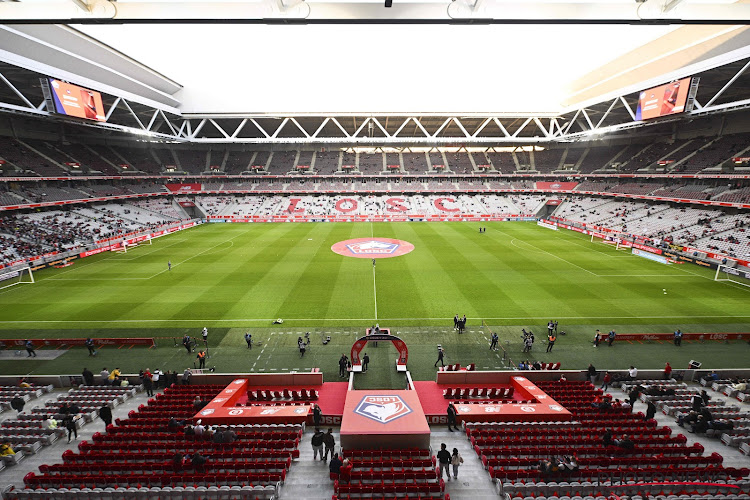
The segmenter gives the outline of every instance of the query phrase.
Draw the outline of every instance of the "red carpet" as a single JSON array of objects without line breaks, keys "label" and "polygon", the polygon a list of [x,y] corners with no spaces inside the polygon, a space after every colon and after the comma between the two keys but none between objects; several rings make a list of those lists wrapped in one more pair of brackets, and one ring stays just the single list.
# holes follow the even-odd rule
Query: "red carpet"
[{"label": "red carpet", "polygon": [[343,415],[348,387],[348,382],[327,382],[317,388],[319,392],[319,398],[317,402],[324,416],[336,416],[340,418]]}]

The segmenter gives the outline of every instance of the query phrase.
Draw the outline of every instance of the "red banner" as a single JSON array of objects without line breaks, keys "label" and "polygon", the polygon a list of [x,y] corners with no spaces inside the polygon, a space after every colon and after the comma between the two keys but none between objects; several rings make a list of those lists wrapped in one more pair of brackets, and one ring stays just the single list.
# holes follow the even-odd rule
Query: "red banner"
[{"label": "red banner", "polygon": [[537,181],[536,184],[536,189],[547,190],[573,190],[579,183],[574,181],[572,182],[557,182],[541,181]]},{"label": "red banner", "polygon": [[[708,340],[714,340],[718,341],[725,340],[746,340],[750,338],[750,333],[683,333],[682,338],[688,340],[697,340],[701,341]],[[641,341],[645,340],[664,341],[671,341],[675,338],[673,333],[624,333],[626,334],[617,333],[615,341]]]},{"label": "red banner", "polygon": [[170,192],[175,193],[187,193],[200,192],[202,189],[202,183],[167,183],[165,185]]},{"label": "red banner", "polygon": [[[93,338],[95,345],[128,345],[155,346],[154,338]],[[69,338],[67,339],[31,339],[33,344],[37,346],[41,345],[50,346],[84,346],[87,339],[83,338]],[[2,339],[0,342],[8,345],[24,346],[28,339]]]}]

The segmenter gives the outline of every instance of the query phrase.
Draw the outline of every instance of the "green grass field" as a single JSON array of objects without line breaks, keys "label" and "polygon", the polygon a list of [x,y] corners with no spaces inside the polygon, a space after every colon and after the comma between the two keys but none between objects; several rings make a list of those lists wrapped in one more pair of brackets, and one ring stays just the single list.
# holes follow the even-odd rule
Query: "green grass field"
[{"label": "green grass field", "polygon": [[[337,380],[337,359],[375,320],[403,336],[410,348],[410,370],[416,379],[434,379],[435,344],[446,345],[448,362],[475,363],[481,368],[502,368],[504,360],[488,350],[487,330],[479,328],[482,318],[498,333],[512,360],[521,359],[520,328],[533,329],[541,340],[547,320],[556,319],[565,332],[549,355],[539,343],[532,354],[545,361],[563,361],[563,368],[585,368],[590,361],[599,367],[620,368],[635,364],[642,368],[660,368],[667,360],[682,368],[690,358],[704,361],[704,367],[747,366],[748,343],[686,343],[681,349],[667,344],[623,344],[593,350],[589,341],[596,328],[626,332],[670,332],[679,327],[686,332],[750,332],[750,288],[713,281],[713,271],[686,264],[667,266],[642,259],[568,231],[553,232],[530,223],[490,223],[485,234],[479,234],[476,223],[286,223],[282,224],[209,224],[178,233],[122,254],[109,253],[83,259],[66,269],[38,271],[35,285],[21,285],[0,291],[0,336],[7,338],[40,338],[100,336],[160,336],[157,349],[102,349],[94,367],[118,365],[128,373],[145,367],[182,370],[194,360],[180,347],[173,347],[172,336],[197,335],[205,325],[210,331],[211,364],[223,372],[289,370],[322,367],[328,380]],[[335,255],[329,247],[340,240],[373,236],[409,240],[416,249],[406,256],[378,260],[375,270],[369,260]],[[88,360],[85,349],[76,348],[53,360],[12,359],[0,362],[0,373],[78,373]],[[357,382],[365,386],[399,386],[404,380],[395,374],[393,347],[370,348],[373,370]],[[314,343],[301,361],[296,349],[297,336],[309,330]],[[469,317],[468,333],[459,337],[452,330],[452,316],[457,313]],[[261,344],[247,351],[242,336],[249,329]],[[284,318],[282,327],[271,327],[273,318]],[[324,335],[332,335],[331,345],[321,345]]]}]

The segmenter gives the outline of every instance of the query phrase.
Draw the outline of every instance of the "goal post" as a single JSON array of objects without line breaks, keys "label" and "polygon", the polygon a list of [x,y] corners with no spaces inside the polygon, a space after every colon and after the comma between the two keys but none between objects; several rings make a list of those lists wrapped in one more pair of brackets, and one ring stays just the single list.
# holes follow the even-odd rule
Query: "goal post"
[{"label": "goal post", "polygon": [[730,282],[744,286],[750,287],[750,272],[742,271],[724,264],[720,264],[717,268],[714,278],[714,281],[725,282]]},{"label": "goal post", "polygon": [[11,287],[15,285],[27,283],[35,283],[32,269],[28,266],[17,269],[4,271],[0,269],[0,289],[3,289]]}]

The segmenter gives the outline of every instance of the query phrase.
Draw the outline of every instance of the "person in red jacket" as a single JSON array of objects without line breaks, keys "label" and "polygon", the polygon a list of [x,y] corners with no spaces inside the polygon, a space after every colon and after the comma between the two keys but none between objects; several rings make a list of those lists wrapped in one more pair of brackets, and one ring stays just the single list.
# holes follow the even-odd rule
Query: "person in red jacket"
[{"label": "person in red jacket", "polygon": [[663,374],[664,375],[664,379],[668,379],[671,378],[672,368],[669,363],[670,362],[666,362]]},{"label": "person in red jacket", "polygon": [[601,386],[601,389],[605,391],[608,389],[609,384],[611,380],[611,374],[607,371],[604,376],[603,378],[603,382]]}]

